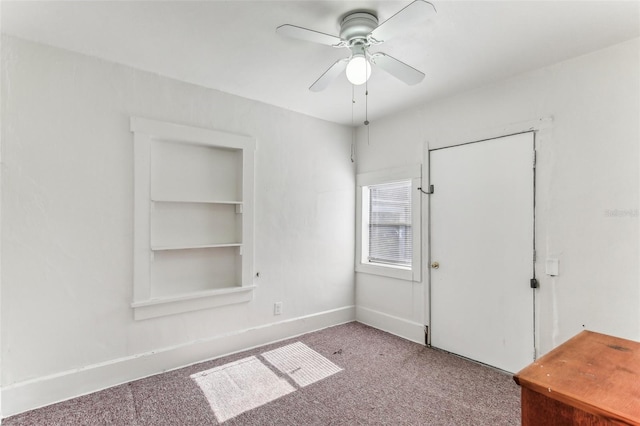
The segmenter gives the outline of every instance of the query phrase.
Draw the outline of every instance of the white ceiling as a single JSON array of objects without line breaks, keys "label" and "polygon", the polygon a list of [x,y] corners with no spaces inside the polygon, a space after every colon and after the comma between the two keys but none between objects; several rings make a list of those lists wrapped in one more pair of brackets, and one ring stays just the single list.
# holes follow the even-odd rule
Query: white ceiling
[{"label": "white ceiling", "polygon": [[[277,26],[287,23],[337,35],[340,17],[349,11],[365,9],[376,12],[381,23],[408,4],[410,0],[378,1],[266,1],[5,1],[1,3],[1,32],[90,55],[340,123],[352,125],[352,106],[355,116],[353,123],[359,126],[364,118],[363,86],[356,88],[356,104],[352,104],[352,88],[342,74],[325,92],[313,93],[307,89],[334,61],[348,55],[348,51],[282,37],[274,32]],[[487,84],[640,36],[640,1],[432,1],[438,15],[376,48],[424,72],[427,77],[417,86],[408,86],[376,68],[369,81],[368,114],[370,120],[422,103]]]}]

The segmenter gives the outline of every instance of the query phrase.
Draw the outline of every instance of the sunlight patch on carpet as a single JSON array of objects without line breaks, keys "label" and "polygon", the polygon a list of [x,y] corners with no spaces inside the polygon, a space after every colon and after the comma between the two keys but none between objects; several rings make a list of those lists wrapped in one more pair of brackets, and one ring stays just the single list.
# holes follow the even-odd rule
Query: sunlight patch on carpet
[{"label": "sunlight patch on carpet", "polygon": [[199,385],[207,399],[217,419],[221,423],[242,413],[267,403],[295,391],[295,389],[286,379],[279,377],[266,366],[257,357],[253,356],[194,374],[190,377]]},{"label": "sunlight patch on carpet", "polygon": [[283,373],[287,375],[301,387],[304,387],[330,376],[342,370],[342,369],[324,357],[301,342],[297,342],[268,352],[263,353],[262,357]]}]

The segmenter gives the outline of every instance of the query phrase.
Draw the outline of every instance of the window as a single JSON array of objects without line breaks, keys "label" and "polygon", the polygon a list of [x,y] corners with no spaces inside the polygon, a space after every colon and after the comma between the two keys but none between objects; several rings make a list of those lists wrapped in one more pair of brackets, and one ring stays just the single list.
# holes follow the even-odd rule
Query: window
[{"label": "window", "polygon": [[363,218],[368,220],[368,253],[367,260],[371,263],[375,263],[401,266],[410,268],[412,263],[412,237],[411,214],[411,180],[389,183],[363,187],[363,191],[368,191],[368,197],[367,215]]},{"label": "window", "polygon": [[420,197],[417,191],[420,181],[421,170],[419,164],[417,166],[358,175],[358,226],[356,271],[415,281],[420,281]]}]

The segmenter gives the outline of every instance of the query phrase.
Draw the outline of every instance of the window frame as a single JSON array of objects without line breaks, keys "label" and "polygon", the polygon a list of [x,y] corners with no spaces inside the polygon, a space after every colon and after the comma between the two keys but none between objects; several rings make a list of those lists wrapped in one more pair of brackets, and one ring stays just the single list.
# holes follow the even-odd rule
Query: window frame
[{"label": "window frame", "polygon": [[[357,191],[356,210],[356,247],[355,272],[384,276],[404,280],[417,282],[421,281],[421,198],[418,193],[418,188],[421,184],[421,177],[422,173],[420,164],[359,174],[356,178]],[[374,185],[411,180],[411,198],[412,258],[411,267],[371,262],[367,261],[368,247],[368,237],[369,231],[368,208],[366,209],[368,193],[365,193],[365,188]]]}]

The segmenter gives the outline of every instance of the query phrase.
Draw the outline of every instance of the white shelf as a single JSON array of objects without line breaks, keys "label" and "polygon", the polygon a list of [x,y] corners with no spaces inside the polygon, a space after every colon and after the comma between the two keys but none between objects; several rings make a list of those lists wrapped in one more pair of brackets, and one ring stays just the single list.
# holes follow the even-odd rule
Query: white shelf
[{"label": "white shelf", "polygon": [[220,204],[237,205],[241,205],[244,203],[241,201],[217,200],[200,200],[190,199],[192,200],[186,199],[166,199],[152,198],[151,200],[152,202],[167,203],[182,203],[205,204]]},{"label": "white shelf", "polygon": [[193,245],[183,245],[161,246],[152,246],[150,250],[154,251],[182,250],[195,249],[221,248],[232,247],[241,247],[243,243],[224,243],[220,244],[215,244]]},{"label": "white shelf", "polygon": [[178,313],[238,303],[247,302],[252,299],[252,292],[256,286],[239,286],[188,293],[177,296],[172,296],[153,298],[143,301],[130,304],[134,310],[134,315],[136,320],[140,320]]}]

